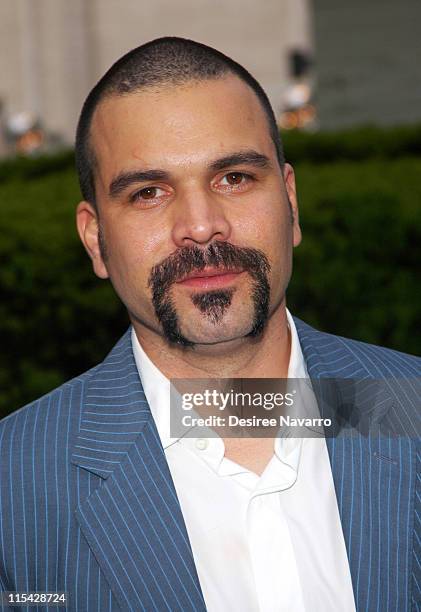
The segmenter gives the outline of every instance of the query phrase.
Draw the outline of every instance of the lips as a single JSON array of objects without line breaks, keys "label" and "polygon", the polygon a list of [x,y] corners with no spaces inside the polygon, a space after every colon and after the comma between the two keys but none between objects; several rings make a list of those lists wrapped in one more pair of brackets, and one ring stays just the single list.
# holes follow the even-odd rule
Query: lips
[{"label": "lips", "polygon": [[244,270],[231,270],[216,268],[209,268],[209,267],[202,270],[197,270],[193,271],[185,277],[177,282],[183,282],[195,278],[209,278],[219,276],[238,274]]},{"label": "lips", "polygon": [[195,270],[179,281],[178,284],[191,287],[212,288],[223,286],[230,283],[245,271],[241,269],[226,269],[206,267],[202,270]]}]

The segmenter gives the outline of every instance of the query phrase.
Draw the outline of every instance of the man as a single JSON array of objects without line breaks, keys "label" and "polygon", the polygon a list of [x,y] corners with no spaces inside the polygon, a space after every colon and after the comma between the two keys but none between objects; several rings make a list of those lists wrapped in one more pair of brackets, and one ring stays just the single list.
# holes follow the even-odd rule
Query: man
[{"label": "man", "polygon": [[[132,326],[103,363],[1,422],[2,509],[0,575],[4,591],[66,592],[69,610],[350,611],[383,611],[421,609],[419,570],[419,516],[416,511],[416,435],[416,423],[413,379],[419,372],[419,360],[400,353],[317,332],[288,313],[284,299],[292,268],[292,248],[301,241],[293,168],[285,162],[272,109],[261,87],[242,67],[213,49],[184,39],[166,38],[150,42],[124,56],[108,71],[87,98],[79,122],[76,146],[77,164],[84,201],[77,208],[77,227],[98,277],[110,280],[127,308]],[[173,437],[169,422],[169,379],[218,378],[300,378],[316,380],[334,378],[389,381],[377,394],[367,389],[362,401],[355,399],[363,416],[370,413],[374,433],[318,439]],[[376,426],[387,423],[386,435]]]}]

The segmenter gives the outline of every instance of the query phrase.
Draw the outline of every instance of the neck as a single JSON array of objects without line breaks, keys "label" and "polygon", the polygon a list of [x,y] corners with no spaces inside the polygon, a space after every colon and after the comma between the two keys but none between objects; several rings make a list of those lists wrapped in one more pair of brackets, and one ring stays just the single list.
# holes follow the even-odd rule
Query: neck
[{"label": "neck", "polygon": [[287,323],[285,304],[284,300],[270,317],[265,330],[259,338],[242,338],[213,345],[196,344],[194,348],[187,349],[169,346],[162,336],[144,326],[137,321],[132,321],[138,339],[143,349],[151,360],[167,378],[287,378],[290,353],[291,341]]}]

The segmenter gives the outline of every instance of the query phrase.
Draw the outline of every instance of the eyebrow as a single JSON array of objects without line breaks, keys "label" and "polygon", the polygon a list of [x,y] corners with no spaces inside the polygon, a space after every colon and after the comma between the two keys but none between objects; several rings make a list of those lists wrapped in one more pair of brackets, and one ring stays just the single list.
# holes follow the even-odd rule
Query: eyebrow
[{"label": "eyebrow", "polygon": [[152,169],[143,171],[139,170],[125,172],[125,170],[112,180],[109,189],[109,198],[115,198],[123,192],[126,188],[135,183],[150,181],[168,181],[170,176],[166,171],[157,169],[155,170]]},{"label": "eyebrow", "polygon": [[[170,173],[164,170],[158,169],[145,170],[123,171],[112,180],[109,189],[109,197],[113,199],[117,198],[126,188],[135,183],[150,181],[166,181],[170,180]],[[233,152],[226,156],[216,159],[208,164],[208,169],[212,171],[219,171],[232,166],[239,165],[246,165],[266,169],[272,168],[272,164],[267,156],[252,150]]]},{"label": "eyebrow", "polygon": [[238,165],[246,165],[266,169],[273,168],[269,158],[265,155],[253,150],[236,152],[213,161],[209,165],[209,169],[215,171],[219,171],[231,166]]}]

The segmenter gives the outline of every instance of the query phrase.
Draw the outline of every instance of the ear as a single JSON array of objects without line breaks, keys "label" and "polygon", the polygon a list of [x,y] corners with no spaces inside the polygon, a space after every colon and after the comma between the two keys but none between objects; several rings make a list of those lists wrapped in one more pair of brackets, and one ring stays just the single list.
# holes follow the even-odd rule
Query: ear
[{"label": "ear", "polygon": [[284,182],[291,209],[293,232],[293,246],[295,247],[300,244],[302,237],[299,221],[299,215],[295,179],[295,174],[293,168],[290,164],[286,163],[284,165],[283,172]]},{"label": "ear", "polygon": [[94,207],[89,202],[83,201],[77,205],[76,221],[78,232],[81,240],[88,254],[92,261],[93,268],[96,275],[101,279],[105,279],[109,277],[108,271],[105,263],[103,259],[99,243],[99,223],[98,214]]}]

